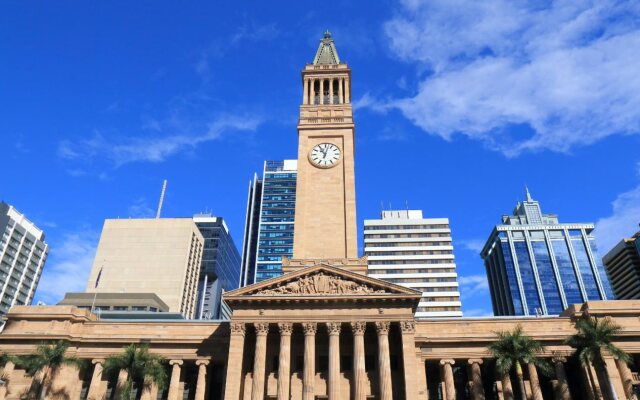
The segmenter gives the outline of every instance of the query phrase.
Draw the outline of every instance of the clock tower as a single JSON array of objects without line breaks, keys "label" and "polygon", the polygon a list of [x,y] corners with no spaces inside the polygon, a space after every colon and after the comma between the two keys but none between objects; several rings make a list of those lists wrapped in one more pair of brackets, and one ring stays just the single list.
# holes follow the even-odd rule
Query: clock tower
[{"label": "clock tower", "polygon": [[306,65],[302,72],[303,93],[298,126],[299,135],[295,225],[293,259],[283,262],[284,271],[296,269],[292,264],[305,260],[333,260],[347,268],[363,272],[366,268],[358,258],[355,195],[354,162],[354,126],[351,99],[351,71],[346,63],[341,62],[331,35],[327,30],[322,39],[312,64]]}]

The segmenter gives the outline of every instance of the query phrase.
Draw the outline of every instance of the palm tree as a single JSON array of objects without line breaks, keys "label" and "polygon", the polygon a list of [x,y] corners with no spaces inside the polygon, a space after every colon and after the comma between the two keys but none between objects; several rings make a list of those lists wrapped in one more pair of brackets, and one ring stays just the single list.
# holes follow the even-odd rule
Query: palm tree
[{"label": "palm tree", "polygon": [[530,363],[534,364],[542,373],[546,375],[550,373],[551,369],[548,363],[537,355],[545,351],[541,343],[528,336],[524,335],[522,326],[517,325],[515,329],[510,332],[506,331],[496,332],[497,340],[486,347],[495,359],[497,372],[501,375],[508,375],[514,367],[518,380],[519,389],[522,399],[526,399],[523,375],[523,365]]},{"label": "palm tree", "polygon": [[60,340],[51,344],[43,343],[38,345],[34,354],[15,357],[15,363],[25,370],[28,376],[32,377],[40,373],[41,379],[38,391],[38,399],[42,400],[46,397],[47,392],[51,385],[51,380],[62,366],[66,365],[81,366],[81,361],[74,357],[67,357],[66,354],[68,347],[68,342]]},{"label": "palm tree", "polygon": [[147,345],[139,346],[135,344],[131,344],[124,348],[122,353],[107,358],[105,362],[105,370],[108,374],[113,375],[117,374],[122,370],[127,371],[127,379],[124,385],[120,390],[120,397],[118,400],[132,400],[132,391],[134,383],[143,383],[143,390],[150,390],[149,383],[154,382],[160,391],[166,386],[167,376],[164,364],[164,358],[150,353]]},{"label": "palm tree", "polygon": [[608,318],[601,319],[588,317],[577,320],[573,325],[578,332],[567,338],[565,342],[570,346],[576,349],[576,354],[582,366],[589,371],[592,363],[594,367],[601,391],[606,400],[612,400],[615,398],[607,372],[605,363],[602,354],[603,350],[610,354],[614,357],[624,362],[629,362],[630,356],[612,343],[614,337],[621,332],[621,328]]}]

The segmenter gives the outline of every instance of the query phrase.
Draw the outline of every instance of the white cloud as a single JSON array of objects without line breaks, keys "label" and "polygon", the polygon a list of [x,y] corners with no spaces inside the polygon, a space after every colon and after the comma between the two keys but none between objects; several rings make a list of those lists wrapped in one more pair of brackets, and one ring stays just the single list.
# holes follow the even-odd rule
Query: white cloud
[{"label": "white cloud", "polygon": [[79,292],[84,291],[93,262],[98,241],[98,233],[90,230],[81,230],[77,232],[65,233],[60,241],[54,240],[50,245],[49,254],[41,278],[39,282],[35,299],[43,301],[48,304],[54,304],[61,300],[66,292]]},{"label": "white cloud", "polygon": [[[403,2],[403,7],[384,27],[392,52],[404,61],[414,62],[427,73],[414,96],[385,102],[382,106],[399,109],[405,116],[427,132],[448,139],[457,134],[465,134],[513,157],[525,150],[550,149],[556,151],[568,151],[575,146],[589,144],[611,135],[640,133],[640,60],[640,28],[637,21],[640,16],[640,3],[607,1],[593,2],[567,0],[548,3],[529,2],[454,0],[421,1],[412,0]],[[530,129],[514,132],[514,126],[524,126]]]},{"label": "white cloud", "polygon": [[466,240],[463,240],[459,241],[460,246],[463,248],[479,254],[483,248],[486,242],[486,240],[478,239],[470,239]]},{"label": "white cloud", "polygon": [[640,229],[638,225],[640,222],[640,184],[636,188],[621,194],[612,202],[612,215],[599,219],[596,224],[595,235],[597,240],[599,251],[599,256],[603,256],[625,237],[629,237]]},{"label": "white cloud", "polygon": [[458,281],[460,288],[461,296],[465,298],[471,297],[481,293],[488,293],[489,288],[487,279],[485,275],[469,275],[465,276],[459,276]]},{"label": "white cloud", "polygon": [[[62,158],[70,160],[80,160],[89,161],[95,158],[106,158],[118,167],[128,163],[143,161],[150,162],[161,162],[171,156],[184,151],[192,150],[201,144],[219,139],[226,133],[241,131],[254,131],[261,122],[257,117],[226,115],[195,128],[172,120],[173,128],[179,133],[161,136],[134,137],[118,141],[105,138],[101,133],[96,131],[90,138],[74,142],[67,140],[60,142],[58,149],[58,155]],[[186,133],[186,131],[198,130],[198,133]]]},{"label": "white cloud", "polygon": [[156,216],[156,211],[150,206],[146,198],[142,197],[137,199],[136,199],[132,205],[128,207],[128,213],[129,217],[134,218],[148,218]]}]

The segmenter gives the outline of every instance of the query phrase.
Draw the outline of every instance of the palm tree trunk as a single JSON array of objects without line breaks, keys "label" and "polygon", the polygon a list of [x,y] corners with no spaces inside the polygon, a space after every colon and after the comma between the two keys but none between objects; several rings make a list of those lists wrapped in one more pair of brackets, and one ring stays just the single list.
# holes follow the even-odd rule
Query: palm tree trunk
[{"label": "palm tree trunk", "polygon": [[43,373],[41,383],[39,390],[38,399],[41,400],[45,400],[46,395],[47,391],[47,385],[49,368],[47,366],[43,371]]},{"label": "palm tree trunk", "polygon": [[592,371],[591,364],[586,365],[588,366],[583,366],[584,369],[588,375],[589,384],[592,396],[593,395],[593,400],[599,400],[602,396],[602,394],[598,384],[594,376]]},{"label": "palm tree trunk", "polygon": [[604,361],[599,357],[594,358],[594,365],[600,388],[604,399],[607,400],[613,400],[616,398],[613,392]]},{"label": "palm tree trunk", "polygon": [[516,361],[515,365],[517,377],[518,379],[519,389],[521,394],[521,398],[522,400],[526,400],[526,395],[523,376],[523,372],[522,367],[519,361]]}]

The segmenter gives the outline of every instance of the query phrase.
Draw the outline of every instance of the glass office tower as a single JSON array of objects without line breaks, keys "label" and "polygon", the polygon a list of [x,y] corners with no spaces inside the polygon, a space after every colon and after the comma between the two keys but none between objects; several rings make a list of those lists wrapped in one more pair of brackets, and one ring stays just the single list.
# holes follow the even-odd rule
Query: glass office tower
[{"label": "glass office tower", "polygon": [[512,215],[502,216],[502,224],[495,227],[481,253],[487,272],[494,312],[496,316],[509,315],[550,315],[559,314],[570,305],[590,300],[612,300],[614,297],[608,277],[597,253],[597,249],[592,232],[595,226],[590,223],[559,223],[556,214],[542,214],[539,203],[532,199],[528,189],[525,202],[518,203]]},{"label": "glass office tower", "polygon": [[243,248],[241,279],[240,285],[244,286],[281,275],[282,271],[281,261],[283,256],[291,257],[293,252],[293,245],[297,168],[297,160],[285,160],[283,161],[265,161],[262,180],[255,174],[252,182],[250,182]]},{"label": "glass office tower", "polygon": [[230,311],[226,310],[221,300],[222,293],[237,288],[240,280],[240,268],[241,262],[240,255],[222,217],[215,217],[210,214],[198,214],[193,217],[194,222],[205,239],[202,254],[202,260],[198,288],[198,305],[196,313],[196,319],[209,319],[230,318]]}]

